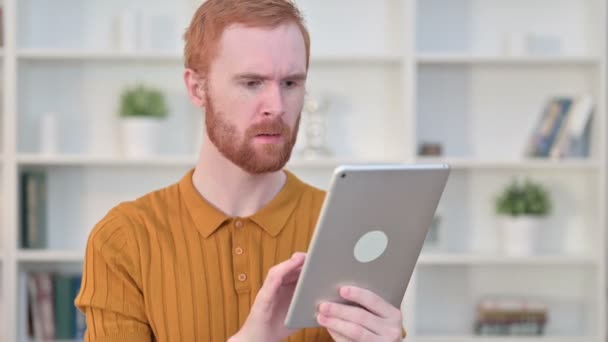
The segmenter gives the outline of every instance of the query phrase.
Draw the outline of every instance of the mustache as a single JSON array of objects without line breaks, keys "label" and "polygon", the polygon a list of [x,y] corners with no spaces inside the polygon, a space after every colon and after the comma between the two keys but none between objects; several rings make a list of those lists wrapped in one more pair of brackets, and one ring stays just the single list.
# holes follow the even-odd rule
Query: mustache
[{"label": "mustache", "polygon": [[261,134],[274,134],[289,135],[291,130],[279,117],[278,119],[274,119],[270,121],[265,121],[255,124],[248,128],[246,133],[247,137],[254,137]]}]

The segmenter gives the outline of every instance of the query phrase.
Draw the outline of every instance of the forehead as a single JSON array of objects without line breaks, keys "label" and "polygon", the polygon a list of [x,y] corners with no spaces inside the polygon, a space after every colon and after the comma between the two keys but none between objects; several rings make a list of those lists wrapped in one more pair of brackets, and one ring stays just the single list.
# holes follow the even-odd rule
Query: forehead
[{"label": "forehead", "polygon": [[288,22],[272,28],[258,27],[248,27],[241,24],[234,24],[227,27],[223,33],[217,45],[217,53],[212,64],[212,70],[214,65],[223,72],[236,73],[253,72],[278,77],[293,73],[306,73],[306,50],[303,36],[298,26],[294,23]]}]

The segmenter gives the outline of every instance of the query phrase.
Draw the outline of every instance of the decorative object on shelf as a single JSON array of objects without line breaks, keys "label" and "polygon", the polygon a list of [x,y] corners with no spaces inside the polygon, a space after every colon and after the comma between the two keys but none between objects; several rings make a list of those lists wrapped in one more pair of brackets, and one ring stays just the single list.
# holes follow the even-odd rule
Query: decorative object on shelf
[{"label": "decorative object on shelf", "polygon": [[312,95],[307,92],[303,109],[300,129],[304,138],[299,146],[297,150],[300,158],[307,159],[326,158],[332,155],[331,149],[327,146],[327,116],[329,104],[329,100],[326,96],[316,95]]},{"label": "decorative object on shelf", "polygon": [[520,297],[506,296],[498,296],[494,297],[486,297],[481,299],[476,308],[476,320],[474,324],[474,331],[476,335],[522,336],[539,336],[543,335],[548,318],[547,305],[543,301]]},{"label": "decorative object on shelf", "polygon": [[47,155],[56,154],[58,151],[58,144],[57,117],[56,113],[51,112],[47,112],[42,115],[40,127],[40,152]]},{"label": "decorative object on shelf", "polygon": [[503,40],[502,53],[507,56],[514,57],[537,56],[557,56],[562,54],[561,40],[558,36],[549,34],[528,32],[510,32],[503,35]]},{"label": "decorative object on shelf", "polygon": [[547,103],[544,110],[533,131],[526,147],[525,155],[529,157],[562,158],[567,157],[584,158],[589,156],[589,144],[591,132],[592,116],[594,109],[593,98],[587,94],[578,96],[566,97],[562,96],[556,97],[552,97]]},{"label": "decorative object on shelf", "polygon": [[565,233],[563,240],[563,252],[570,255],[588,255],[590,252],[590,245],[588,228],[583,219],[580,215],[573,215],[567,219]]},{"label": "decorative object on shelf", "polygon": [[181,45],[180,35],[178,31],[177,20],[176,16],[171,13],[164,11],[147,8],[141,12],[141,24],[140,33],[141,49],[145,51],[160,52],[176,52],[180,51]]},{"label": "decorative object on shelf", "polygon": [[499,224],[501,231],[501,239],[503,250],[506,254],[520,256],[532,254],[537,245],[538,234],[543,218],[550,214],[552,206],[551,200],[547,191],[541,184],[526,178],[523,182],[515,179],[508,185],[496,200],[496,211],[499,216]]},{"label": "decorative object on shelf", "polygon": [[170,13],[160,10],[149,8],[142,9],[138,8],[128,8],[123,10],[114,17],[112,31],[113,46],[123,52],[152,51],[167,51],[174,52],[179,50],[180,46],[180,42],[176,16]]},{"label": "decorative object on shelf", "polygon": [[435,213],[428,231],[424,244],[424,248],[428,251],[437,251],[443,248],[442,242],[443,244],[442,234],[443,236],[442,217],[441,210],[442,209],[438,208]]},{"label": "decorative object on shelf", "polygon": [[128,8],[122,10],[119,14],[115,16],[113,24],[113,43],[114,47],[123,52],[135,52],[141,45],[141,23],[142,19],[141,12],[132,8]]},{"label": "decorative object on shelf", "polygon": [[121,96],[120,111],[122,130],[122,141],[123,153],[129,157],[142,157],[154,155],[157,151],[161,124],[168,114],[168,110],[163,93],[158,89],[140,84],[132,88],[126,89]]},{"label": "decorative object on shelf", "polygon": [[526,49],[530,55],[545,56],[557,56],[562,54],[561,40],[558,36],[554,35],[537,33],[529,33],[526,38]]},{"label": "decorative object on shelf", "polygon": [[527,54],[526,48],[525,35],[521,33],[516,32],[512,32],[504,35],[503,42],[503,54],[507,56],[516,57],[521,57]]},{"label": "decorative object on shelf", "polygon": [[419,156],[441,156],[442,154],[442,144],[438,142],[426,142],[420,144],[419,150],[418,152]]}]

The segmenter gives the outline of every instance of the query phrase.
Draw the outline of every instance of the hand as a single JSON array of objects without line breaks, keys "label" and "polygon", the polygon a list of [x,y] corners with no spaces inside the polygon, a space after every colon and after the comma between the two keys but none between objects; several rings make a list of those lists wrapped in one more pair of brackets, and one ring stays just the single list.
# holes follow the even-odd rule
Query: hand
[{"label": "hand", "polygon": [[301,271],[305,258],[306,254],[298,252],[293,254],[291,258],[281,263],[276,265],[270,269],[262,286],[257,295],[248,317],[240,331],[229,341],[281,341],[295,332],[287,328],[284,324],[285,317],[294,292],[296,283]]},{"label": "hand", "polygon": [[337,341],[402,341],[402,316],[401,311],[370,291],[356,287],[348,286],[340,288],[340,294],[344,299],[362,306],[362,308],[350,305],[325,302],[319,305],[317,320],[321,326],[325,327],[333,338]]}]

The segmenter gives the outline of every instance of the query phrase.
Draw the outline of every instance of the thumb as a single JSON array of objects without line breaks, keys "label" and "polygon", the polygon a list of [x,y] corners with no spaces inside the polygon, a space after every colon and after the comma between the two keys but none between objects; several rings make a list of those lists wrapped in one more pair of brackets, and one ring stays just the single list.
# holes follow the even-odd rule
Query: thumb
[{"label": "thumb", "polygon": [[270,304],[279,288],[288,277],[287,276],[295,271],[295,272],[299,271],[305,260],[305,253],[294,253],[291,258],[284,261],[276,265],[270,269],[264,282],[258,294],[259,300],[264,303]]}]

